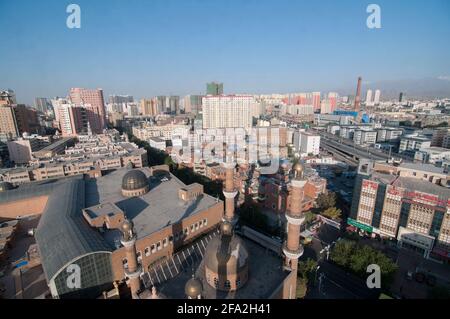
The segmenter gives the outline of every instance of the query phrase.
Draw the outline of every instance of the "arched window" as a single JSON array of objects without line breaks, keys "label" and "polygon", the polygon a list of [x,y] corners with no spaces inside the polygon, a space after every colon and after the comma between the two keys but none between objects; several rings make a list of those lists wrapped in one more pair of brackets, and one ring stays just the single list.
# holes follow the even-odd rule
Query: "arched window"
[{"label": "arched window", "polygon": [[231,284],[229,280],[226,280],[224,284],[224,288],[226,289],[230,289],[231,288]]},{"label": "arched window", "polygon": [[237,277],[236,282],[236,287],[240,287],[241,283],[240,277]]},{"label": "arched window", "polygon": [[214,280],[214,286],[217,288],[219,284],[217,277],[215,277]]}]

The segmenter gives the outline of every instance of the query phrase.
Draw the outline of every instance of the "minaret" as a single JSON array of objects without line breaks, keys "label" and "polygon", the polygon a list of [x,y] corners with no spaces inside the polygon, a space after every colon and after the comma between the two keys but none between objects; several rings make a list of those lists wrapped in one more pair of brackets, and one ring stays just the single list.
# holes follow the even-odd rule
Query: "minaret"
[{"label": "minaret", "polygon": [[140,280],[140,275],[142,272],[141,266],[138,263],[135,243],[136,239],[135,233],[133,231],[133,225],[131,221],[125,220],[122,224],[121,228],[123,236],[122,235],[121,243],[125,248],[128,267],[124,269],[124,273],[129,279],[129,285],[133,299],[138,299],[138,293],[140,290],[141,285]]},{"label": "minaret", "polygon": [[303,177],[303,166],[298,162],[294,167],[294,177],[291,182],[290,203],[290,210],[286,212],[287,226],[287,239],[283,246],[283,252],[285,256],[285,266],[291,270],[294,274],[294,278],[292,280],[289,295],[289,299],[295,299],[297,280],[298,259],[303,253],[303,248],[300,243],[300,225],[304,222],[305,218],[302,211],[302,203],[304,195],[304,191],[303,189],[306,181]]},{"label": "minaret", "polygon": [[222,164],[226,171],[226,174],[223,193],[225,197],[225,212],[224,219],[229,222],[233,224],[235,221],[235,196],[238,194],[234,187],[234,180],[235,164],[233,160],[230,162],[226,162]]}]

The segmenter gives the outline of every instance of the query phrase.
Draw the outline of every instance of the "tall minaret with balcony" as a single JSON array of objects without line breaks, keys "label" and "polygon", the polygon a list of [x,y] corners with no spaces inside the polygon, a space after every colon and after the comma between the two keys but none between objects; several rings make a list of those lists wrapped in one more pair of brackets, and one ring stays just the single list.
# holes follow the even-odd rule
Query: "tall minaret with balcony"
[{"label": "tall minaret with balcony", "polygon": [[237,191],[235,190],[234,183],[235,164],[232,158],[230,162],[226,162],[222,164],[225,169],[225,177],[224,188],[223,193],[225,197],[225,212],[224,219],[230,223],[234,224],[235,220],[235,196],[237,195]]},{"label": "tall minaret with balcony", "polygon": [[141,287],[140,276],[142,269],[138,262],[137,258],[136,247],[136,236],[133,230],[133,225],[131,221],[125,220],[121,226],[122,236],[121,243],[125,248],[126,254],[125,252],[128,267],[124,268],[124,272],[125,276],[129,278],[129,285],[133,299],[138,299],[138,293]]},{"label": "tall minaret with balcony", "polygon": [[291,285],[289,296],[290,300],[295,298],[295,294],[297,282],[297,277],[298,259],[303,253],[303,248],[300,243],[300,227],[305,219],[302,209],[302,203],[304,195],[304,188],[306,181],[303,177],[303,166],[298,162],[294,167],[294,177],[291,182],[290,201],[290,210],[286,212],[287,226],[287,239],[283,246],[283,252],[285,256],[285,267],[289,269],[294,273]]}]

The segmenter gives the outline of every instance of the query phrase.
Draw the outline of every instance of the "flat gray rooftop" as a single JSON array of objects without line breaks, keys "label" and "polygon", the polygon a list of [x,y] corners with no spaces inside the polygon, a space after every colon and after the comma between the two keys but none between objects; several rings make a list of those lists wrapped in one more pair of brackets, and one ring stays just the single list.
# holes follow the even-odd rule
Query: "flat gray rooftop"
[{"label": "flat gray rooftop", "polygon": [[372,174],[372,179],[387,184],[392,184],[395,186],[404,188],[410,191],[417,191],[436,195],[442,200],[447,201],[450,197],[450,189],[430,182],[415,178],[405,177],[399,177],[395,175],[380,173],[382,172],[377,172]]},{"label": "flat gray rooftop", "polygon": [[109,203],[104,203],[94,206],[85,209],[86,212],[91,218],[95,218],[100,216],[111,215],[120,212],[114,204],[107,202]]},{"label": "flat gray rooftop", "polygon": [[[226,292],[218,291],[209,285],[206,281],[204,264],[203,260],[195,262],[192,266],[195,271],[196,277],[203,283],[203,298],[208,299],[268,299],[290,273],[283,269],[282,261],[282,257],[279,256],[256,243],[244,237],[241,236],[249,254],[249,278],[246,284],[235,292]],[[185,283],[193,276],[191,271],[180,272],[176,277],[175,277],[157,287],[158,291],[168,298],[173,299],[186,299],[184,292]]]},{"label": "flat gray rooftop", "polygon": [[[175,223],[188,216],[198,213],[218,204],[217,198],[204,194],[191,201],[186,202],[178,198],[178,190],[187,186],[169,172],[159,171],[152,177],[149,168],[139,168],[148,178],[150,188],[149,192],[142,196],[129,198],[122,195],[121,190],[122,179],[128,169],[119,169],[95,180],[86,180],[86,206],[88,207],[96,205],[100,203],[110,202],[115,204],[124,211],[126,216],[133,221],[138,239],[146,236],[159,230]],[[110,237],[108,234],[105,238]],[[111,242],[111,238],[107,240]]]},{"label": "flat gray rooftop", "polygon": [[400,163],[400,168],[413,169],[413,170],[424,171],[442,174],[446,174],[444,172],[444,168],[442,167],[437,167],[431,164],[413,163],[402,163],[401,165]]}]

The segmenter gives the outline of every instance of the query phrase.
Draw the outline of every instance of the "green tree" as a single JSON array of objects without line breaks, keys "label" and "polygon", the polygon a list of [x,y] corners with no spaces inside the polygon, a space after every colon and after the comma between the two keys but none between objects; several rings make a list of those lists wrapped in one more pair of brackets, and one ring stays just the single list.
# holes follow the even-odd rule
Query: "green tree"
[{"label": "green tree", "polygon": [[367,267],[371,264],[375,264],[379,266],[381,271],[381,279],[383,287],[388,287],[392,281],[395,274],[398,268],[396,264],[387,256],[371,247],[366,245],[358,245],[356,242],[348,240],[340,240],[332,250],[330,256],[332,261],[338,265],[350,271],[356,275],[365,278],[367,275]]},{"label": "green tree", "polygon": [[328,208],[322,212],[322,215],[328,218],[333,219],[337,219],[341,217],[341,210],[336,208],[337,207],[330,207]]},{"label": "green tree", "polygon": [[335,206],[336,204],[336,193],[332,192],[328,192],[330,193],[323,193],[319,194],[318,199],[317,197],[316,203],[319,208],[324,210]]},{"label": "green tree", "polygon": [[173,172],[177,166],[177,165],[170,156],[166,156],[164,160],[164,164],[169,166],[170,171]]},{"label": "green tree", "polygon": [[296,293],[296,298],[298,299],[302,299],[306,296],[307,290],[308,280],[303,278],[298,278],[297,282]]},{"label": "green tree", "polygon": [[316,218],[316,214],[312,213],[314,212],[308,211],[305,214],[305,223],[307,224],[311,224]]},{"label": "green tree", "polygon": [[310,258],[308,258],[308,259],[304,261],[300,261],[298,264],[298,273],[303,279],[307,279],[309,280],[314,276],[318,263],[314,260]]},{"label": "green tree", "polygon": [[331,251],[330,256],[331,260],[337,264],[338,265],[347,268],[349,265],[351,257],[353,254],[356,248],[356,244],[354,241],[346,240],[339,240]]}]

